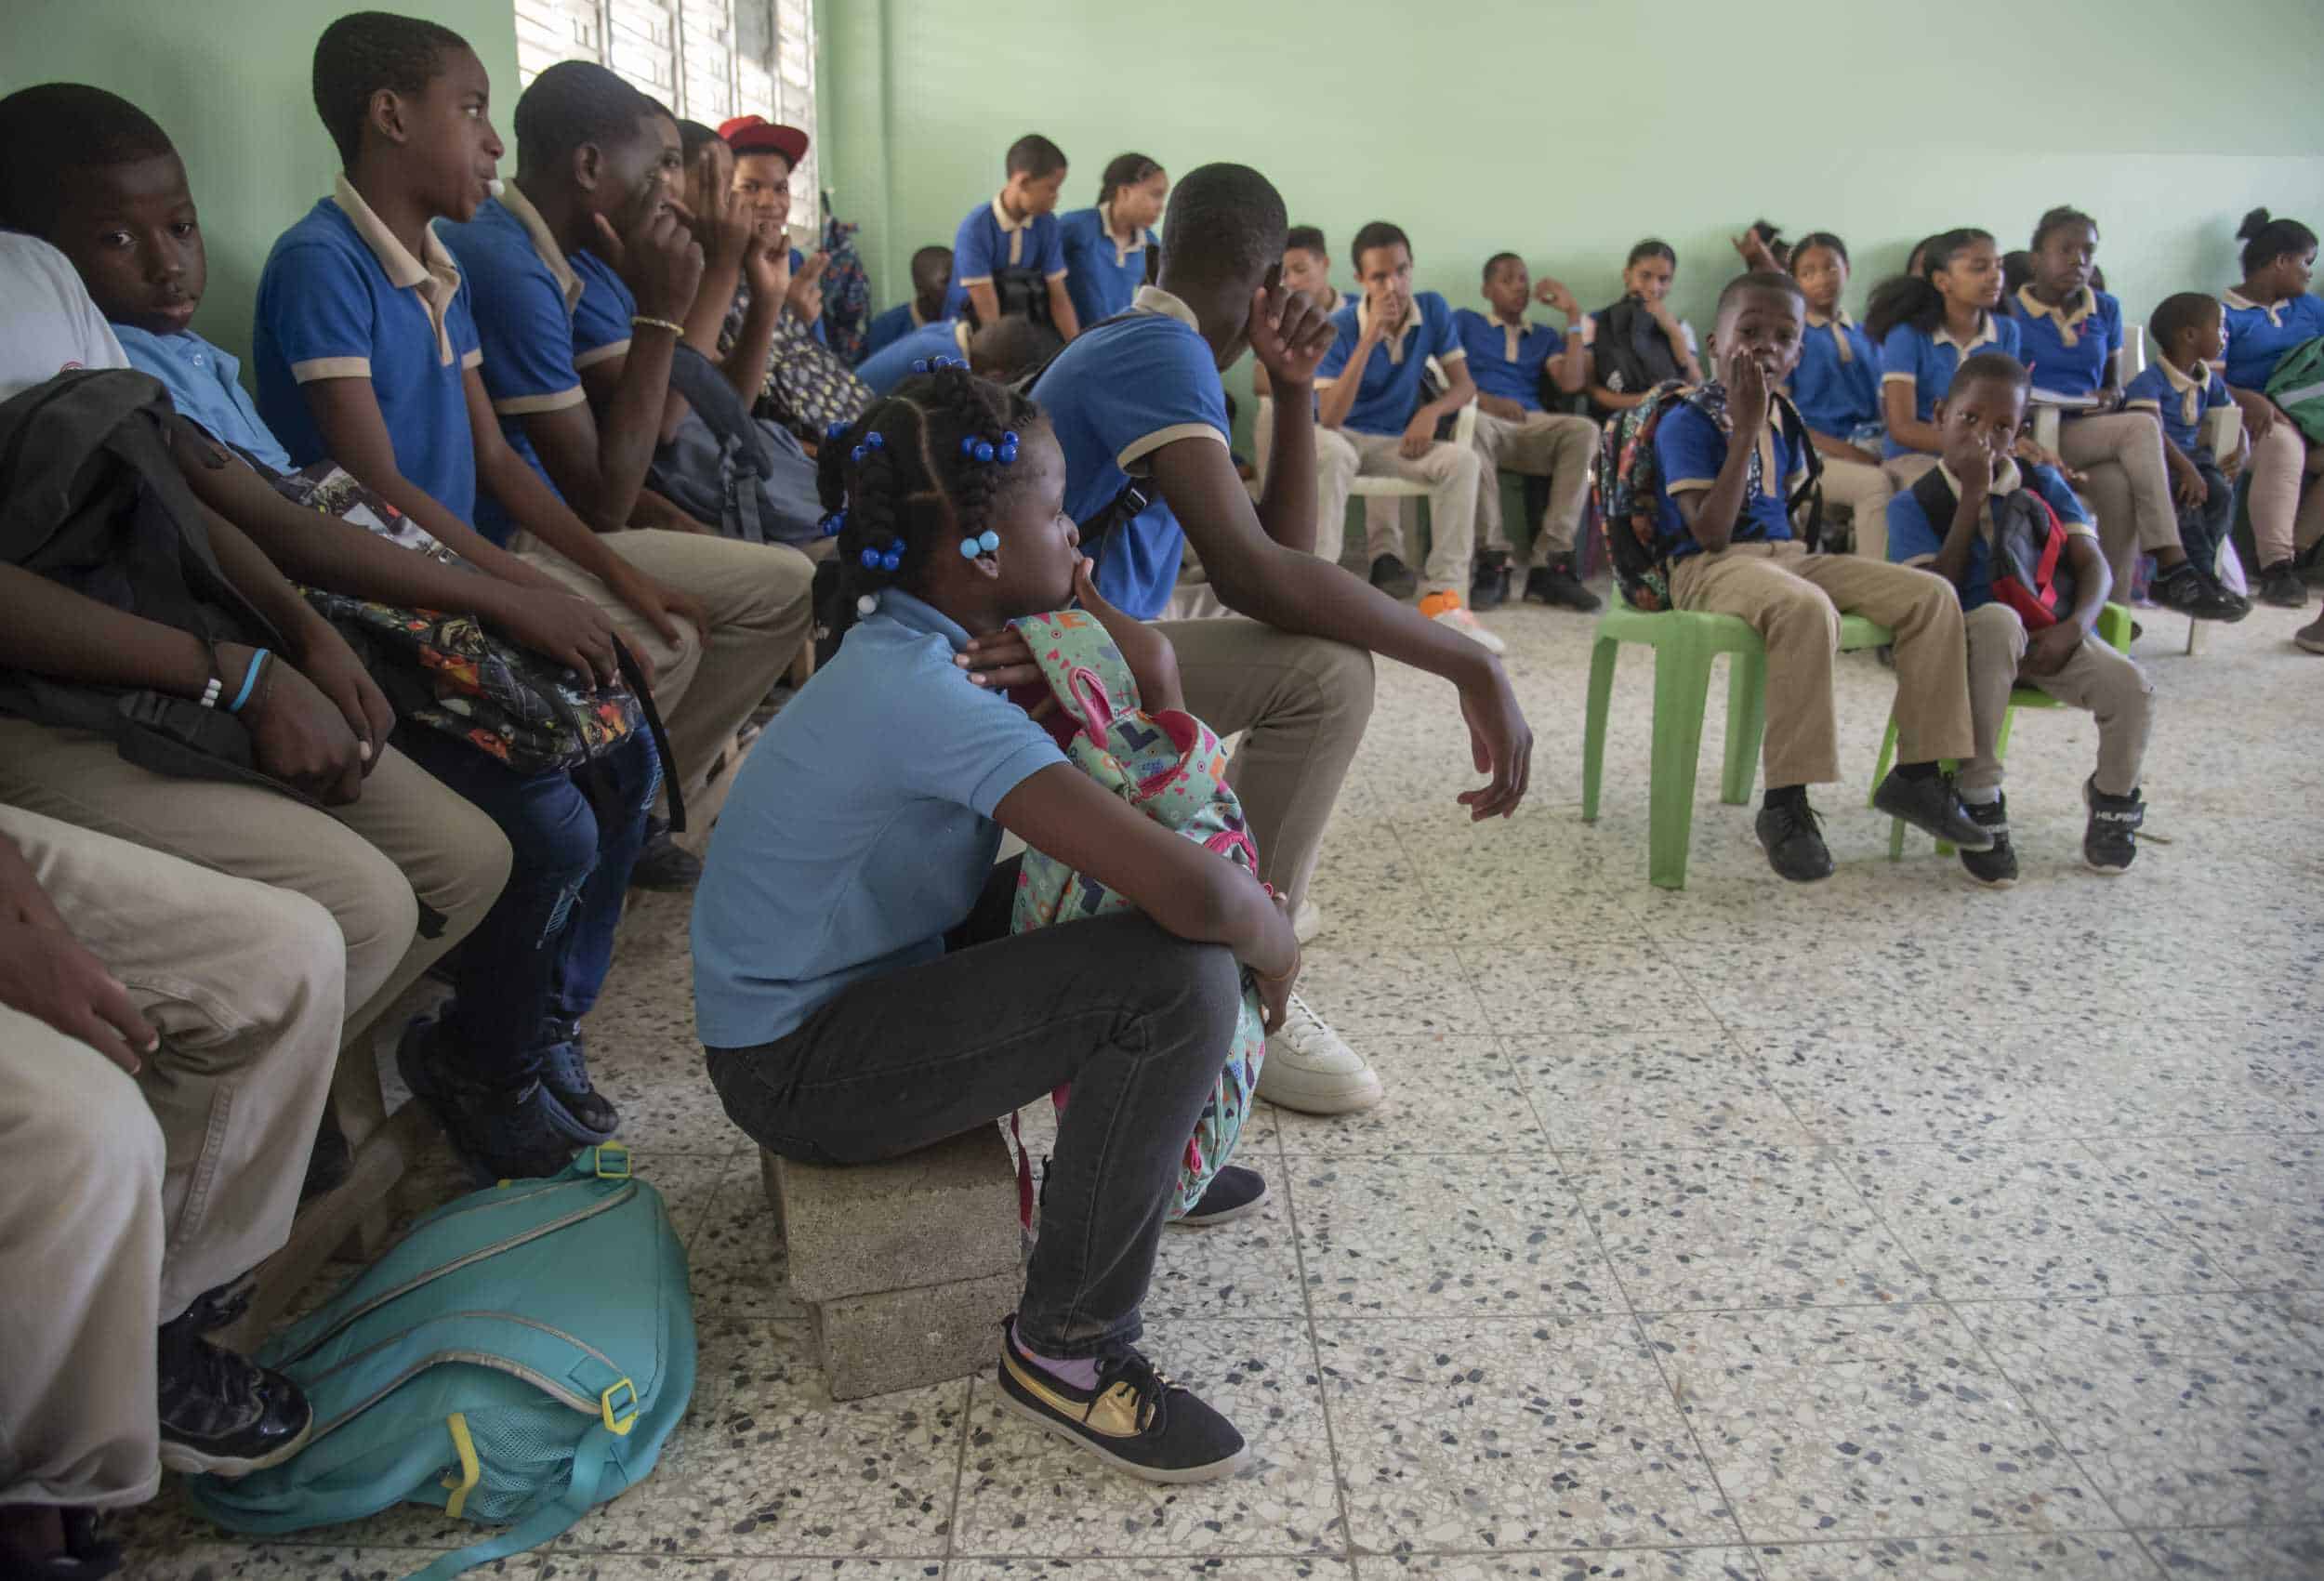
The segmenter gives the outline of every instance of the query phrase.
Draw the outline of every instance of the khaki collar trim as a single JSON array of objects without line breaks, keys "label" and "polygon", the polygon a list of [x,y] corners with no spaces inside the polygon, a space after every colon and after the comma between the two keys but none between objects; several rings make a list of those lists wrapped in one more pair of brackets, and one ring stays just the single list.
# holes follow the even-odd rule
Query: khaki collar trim
[{"label": "khaki collar trim", "polygon": [[1200,334],[1200,325],[1197,317],[1184,302],[1174,295],[1154,285],[1140,285],[1133,296],[1132,310],[1165,315],[1177,320]]},{"label": "khaki collar trim", "polygon": [[416,258],[400,243],[342,173],[336,178],[331,199],[341,209],[396,288],[416,290],[427,309],[437,336],[440,363],[449,366],[456,360],[448,334],[446,315],[462,280],[457,265],[430,227],[423,231],[423,257]]},{"label": "khaki collar trim", "polygon": [[576,308],[585,287],[540,215],[514,180],[504,182],[502,191],[495,200],[522,225],[541,259],[547,264],[565,297],[569,313]]}]

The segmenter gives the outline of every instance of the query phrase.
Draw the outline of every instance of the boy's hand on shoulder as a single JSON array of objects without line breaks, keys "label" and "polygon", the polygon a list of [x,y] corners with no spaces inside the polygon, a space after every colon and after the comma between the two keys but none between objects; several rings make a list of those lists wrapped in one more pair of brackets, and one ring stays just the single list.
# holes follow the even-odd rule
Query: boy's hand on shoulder
[{"label": "boy's hand on shoulder", "polygon": [[1270,389],[1305,388],[1313,384],[1318,365],[1336,339],[1337,332],[1328,316],[1322,313],[1305,293],[1261,286],[1254,291],[1248,334],[1254,355],[1270,382]]},{"label": "boy's hand on shoulder", "polygon": [[955,665],[965,672],[967,679],[980,690],[1004,692],[1042,680],[1042,674],[1027,640],[1014,626],[1005,626],[996,631],[971,636],[967,651],[956,656]]},{"label": "boy's hand on shoulder", "polygon": [[691,231],[682,211],[665,200],[657,184],[643,187],[628,207],[620,230],[602,213],[593,217],[601,243],[633,294],[641,316],[675,320],[691,309],[705,266],[703,250]]}]

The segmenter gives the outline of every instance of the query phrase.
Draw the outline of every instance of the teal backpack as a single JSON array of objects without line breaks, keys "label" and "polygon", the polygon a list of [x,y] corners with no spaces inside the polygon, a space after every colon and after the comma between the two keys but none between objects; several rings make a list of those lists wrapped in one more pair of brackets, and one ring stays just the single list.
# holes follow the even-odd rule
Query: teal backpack
[{"label": "teal backpack", "polygon": [[322,1308],[268,1342],[257,1358],[297,1380],[314,1408],[312,1437],[288,1462],[239,1479],[194,1478],[191,1493],[203,1511],[230,1531],[271,1535],[363,1518],[406,1500],[442,1508],[450,1516],[508,1528],[416,1573],[434,1581],[546,1542],[651,1471],[667,1436],[685,1412],[695,1378],[695,1344],[685,1254],[654,1188],[630,1176],[627,1149],[611,1143],[583,1152],[562,1175],[476,1192],[439,1208]]},{"label": "teal backpack", "polygon": [[2311,442],[2324,444],[2324,336],[2296,344],[2282,355],[2266,383],[2265,395],[2291,418]]}]

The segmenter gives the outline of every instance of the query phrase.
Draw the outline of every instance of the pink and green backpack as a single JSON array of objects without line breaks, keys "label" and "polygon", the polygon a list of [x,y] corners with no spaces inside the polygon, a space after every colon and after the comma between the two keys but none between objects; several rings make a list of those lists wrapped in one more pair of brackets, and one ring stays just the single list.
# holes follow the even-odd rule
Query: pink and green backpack
[{"label": "pink and green backpack", "polygon": [[[1235,793],[1225,781],[1227,757],[1213,731],[1190,714],[1171,709],[1148,715],[1124,656],[1095,617],[1076,610],[1017,619],[1012,625],[1026,638],[1059,707],[1043,720],[1076,768],[1148,816],[1256,876],[1259,856]],[[1221,1051],[1221,1072],[1186,1147],[1172,1203],[1172,1218],[1190,1210],[1233,1152],[1252,1104],[1266,1045],[1257,992],[1246,979],[1243,1008],[1231,1047]],[[1129,908],[1129,901],[1035,850],[1023,857],[1014,904],[1011,931],[1019,932]],[[1029,1223],[1032,1203],[1030,1166],[1021,1166],[1021,1207]],[[1062,1086],[1051,1097],[1062,1112],[1070,1089]]]}]

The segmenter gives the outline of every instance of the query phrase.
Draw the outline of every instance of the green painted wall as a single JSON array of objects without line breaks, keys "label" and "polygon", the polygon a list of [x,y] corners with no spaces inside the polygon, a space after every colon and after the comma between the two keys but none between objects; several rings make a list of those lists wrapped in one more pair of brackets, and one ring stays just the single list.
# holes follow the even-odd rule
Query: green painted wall
[{"label": "green painted wall", "polygon": [[1828,0],[1462,0],[1417,7],[1406,0],[1174,0],[1165,7],[1021,0],[825,0],[822,130],[840,214],[860,220],[880,301],[903,291],[910,248],[948,239],[965,211],[997,189],[1006,144],[1036,128],[1059,141],[1073,161],[1067,205],[1089,204],[1103,163],[1129,148],[1157,157],[1174,175],[1221,158],[1257,165],[1284,191],[1293,218],[1325,228],[1344,289],[1347,237],[1368,218],[1393,218],[1414,237],[1420,284],[1472,306],[1481,260],[1506,247],[1567,282],[1591,309],[1614,298],[1623,255],[1639,237],[1658,233],[1678,249],[1681,309],[1705,329],[1715,290],[1737,265],[1724,239],[1763,211],[1790,232],[1828,228],[1848,239],[1857,262],[1852,306],[1929,231],[1976,223],[2018,246],[2041,209],[2072,201],[2102,220],[2101,267],[2138,320],[2170,291],[2233,284],[2237,220],[2257,204],[2324,225],[2324,27],[2315,0],[2064,0],[1839,6]]},{"label": "green painted wall", "polygon": [[[339,162],[313,108],[310,86],[313,45],[329,20],[357,7],[289,0],[7,0],[0,6],[0,90],[56,80],[86,82],[123,95],[157,118],[184,156],[202,218],[211,274],[196,328],[239,355],[246,354],[250,315],[259,271],[274,238],[327,191]],[[512,9],[506,0],[387,0],[393,8],[448,25],[468,38],[493,77],[495,123],[506,140],[517,89]]]}]

